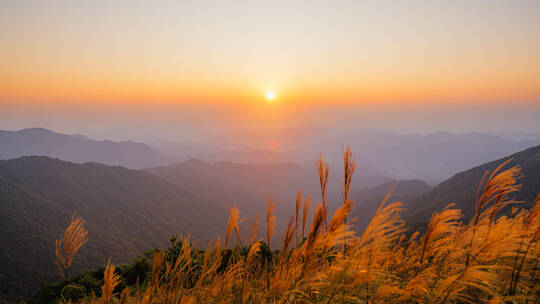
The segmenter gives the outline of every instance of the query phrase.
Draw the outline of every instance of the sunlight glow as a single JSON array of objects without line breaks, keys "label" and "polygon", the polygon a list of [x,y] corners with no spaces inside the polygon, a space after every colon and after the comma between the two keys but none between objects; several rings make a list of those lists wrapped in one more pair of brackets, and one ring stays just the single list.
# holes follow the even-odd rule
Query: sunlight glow
[{"label": "sunlight glow", "polygon": [[269,101],[273,101],[275,99],[276,95],[274,91],[270,90],[266,92],[266,99]]}]

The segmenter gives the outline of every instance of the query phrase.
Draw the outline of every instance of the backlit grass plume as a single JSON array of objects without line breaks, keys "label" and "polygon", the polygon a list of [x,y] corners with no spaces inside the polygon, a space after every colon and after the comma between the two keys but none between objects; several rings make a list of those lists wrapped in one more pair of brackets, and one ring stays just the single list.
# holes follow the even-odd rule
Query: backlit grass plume
[{"label": "backlit grass plume", "polygon": [[276,202],[270,197],[267,202],[266,209],[266,236],[267,244],[270,246],[273,235],[274,228],[276,219],[274,215],[273,214],[274,209],[276,205]]},{"label": "backlit grass plume", "polygon": [[104,283],[102,287],[102,291],[101,300],[105,303],[110,303],[110,300],[113,295],[114,291],[114,290],[119,283],[120,281],[120,276],[117,274],[115,274],[115,266],[111,264],[111,259],[109,258],[107,265],[104,272]]},{"label": "backlit grass plume", "polygon": [[65,281],[69,278],[69,270],[70,270],[75,256],[80,249],[88,240],[88,233],[84,226],[84,219],[76,216],[76,212],[74,212],[69,226],[67,227],[61,240],[56,240],[55,244],[56,254],[56,265]]},{"label": "backlit grass plume", "polygon": [[328,180],[329,172],[329,165],[323,161],[322,157],[321,155],[317,161],[318,172],[321,192],[322,202],[323,214],[324,228],[327,229],[327,212],[328,214],[327,197]]}]

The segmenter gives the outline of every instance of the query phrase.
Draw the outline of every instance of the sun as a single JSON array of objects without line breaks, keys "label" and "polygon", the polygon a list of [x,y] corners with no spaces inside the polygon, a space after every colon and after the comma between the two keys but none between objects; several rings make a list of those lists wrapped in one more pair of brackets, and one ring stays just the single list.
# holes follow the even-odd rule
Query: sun
[{"label": "sun", "polygon": [[275,99],[276,95],[274,91],[270,90],[268,91],[267,91],[265,96],[268,101],[273,101]]}]

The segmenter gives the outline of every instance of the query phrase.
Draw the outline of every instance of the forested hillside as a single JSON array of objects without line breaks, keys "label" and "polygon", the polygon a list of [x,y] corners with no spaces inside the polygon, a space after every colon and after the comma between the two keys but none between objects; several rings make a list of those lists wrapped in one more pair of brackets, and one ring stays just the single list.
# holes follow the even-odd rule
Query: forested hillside
[{"label": "forested hillside", "polygon": [[0,162],[0,265],[0,297],[11,298],[26,294],[46,282],[61,280],[54,263],[54,242],[61,237],[70,220],[73,211],[85,218],[90,240],[80,253],[74,265],[74,273],[103,265],[109,256],[117,263],[129,261],[140,253],[149,249],[167,245],[172,234],[192,235],[192,239],[204,245],[217,236],[225,225],[226,210],[202,199],[160,178],[144,172],[92,163],[80,165],[44,157],[24,157]]},{"label": "forested hillside", "polygon": [[496,160],[473,168],[462,172],[443,182],[428,192],[411,201],[406,204],[407,211],[406,216],[411,224],[415,223],[420,225],[428,220],[434,210],[440,210],[450,203],[454,203],[456,208],[462,209],[466,219],[471,218],[474,212],[474,203],[477,187],[481,180],[483,175],[486,171],[491,172],[509,158],[513,158],[504,168],[508,168],[518,164],[522,170],[522,176],[517,180],[522,186],[520,191],[513,194],[514,199],[523,202],[519,204],[512,205],[519,208],[530,208],[540,188],[540,146],[535,146],[507,157]]}]

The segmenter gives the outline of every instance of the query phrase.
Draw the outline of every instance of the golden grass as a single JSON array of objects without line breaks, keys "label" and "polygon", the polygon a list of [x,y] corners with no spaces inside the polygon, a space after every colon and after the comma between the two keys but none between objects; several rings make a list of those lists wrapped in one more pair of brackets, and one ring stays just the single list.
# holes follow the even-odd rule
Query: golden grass
[{"label": "golden grass", "polygon": [[113,296],[115,287],[120,283],[120,276],[114,273],[115,269],[115,266],[111,264],[111,259],[109,258],[107,265],[104,272],[104,283],[102,287],[102,291],[101,300],[106,303],[109,303],[112,296]]},{"label": "golden grass", "polygon": [[272,197],[270,197],[267,202],[267,206],[266,211],[267,209],[266,216],[266,239],[267,244],[271,244],[271,240],[272,240],[275,223],[276,219],[274,215],[273,214],[274,209],[277,203],[273,201]]},{"label": "golden grass", "polygon": [[75,212],[73,212],[72,218],[69,226],[67,227],[61,240],[56,240],[55,245],[56,261],[56,265],[65,281],[69,278],[69,271],[72,265],[74,257],[79,250],[88,240],[88,233],[84,226],[84,219],[77,217]]},{"label": "golden grass", "polygon": [[225,248],[227,248],[229,239],[230,236],[232,231],[235,231],[237,238],[238,241],[241,245],[241,240],[239,231],[238,227],[240,218],[238,208],[235,206],[229,210],[229,219],[227,225],[226,235],[225,242]]},{"label": "golden grass", "polygon": [[317,162],[318,171],[322,198],[323,217],[325,229],[327,229],[327,216],[328,212],[327,201],[327,191],[328,183],[329,169],[329,165],[323,161],[322,156],[320,156]]},{"label": "golden grass", "polygon": [[[434,212],[424,232],[407,233],[400,215],[404,204],[390,201],[392,190],[387,194],[369,224],[362,233],[356,234],[346,221],[354,204],[348,194],[356,163],[348,146],[344,153],[343,205],[327,221],[326,194],[328,179],[328,166],[319,158],[318,165],[322,196],[322,202],[316,205],[311,225],[307,225],[311,202],[309,197],[304,200],[300,191],[295,202],[295,214],[291,217],[279,251],[268,258],[263,240],[255,240],[253,231],[246,248],[233,247],[227,263],[223,268],[224,249],[219,241],[205,250],[199,267],[194,267],[193,259],[197,254],[186,239],[177,260],[169,263],[161,252],[155,253],[151,279],[145,286],[113,295],[114,268],[108,264],[102,297],[91,296],[82,301],[93,303],[385,303],[538,303],[540,291],[539,282],[540,194],[531,210],[514,211],[511,215],[496,216],[503,207],[516,202],[509,198],[511,193],[520,190],[516,180],[521,174],[518,166],[504,170],[505,163],[482,179],[474,205],[475,215],[468,223],[463,221],[461,211],[448,206],[440,212]],[[239,210],[235,207],[231,209],[226,232],[225,249],[229,242],[229,237],[234,230],[240,243]],[[276,219],[273,212],[276,203],[270,198],[267,203],[266,226],[266,244],[271,243]],[[193,279],[195,283],[188,284],[187,279]],[[297,239],[296,245],[292,246],[295,235]]]}]

